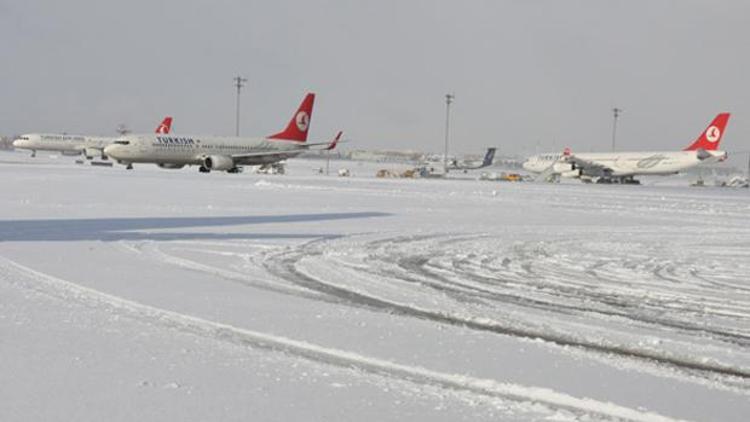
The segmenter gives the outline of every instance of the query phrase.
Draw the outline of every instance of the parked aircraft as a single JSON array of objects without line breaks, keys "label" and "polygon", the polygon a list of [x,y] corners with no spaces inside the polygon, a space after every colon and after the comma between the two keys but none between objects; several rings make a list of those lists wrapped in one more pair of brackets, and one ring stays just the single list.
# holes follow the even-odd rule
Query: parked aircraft
[{"label": "parked aircraft", "polygon": [[481,162],[462,161],[452,160],[448,165],[448,170],[464,170],[462,171],[481,169],[490,166],[492,164],[496,150],[496,148],[488,148],[484,157]]},{"label": "parked aircraft", "polygon": [[562,153],[541,154],[533,156],[523,163],[523,169],[540,175],[536,179],[547,180],[560,177],[573,178],[600,183],[639,183],[633,177],[640,175],[671,175],[703,163],[722,161],[727,158],[727,153],[718,149],[731,113],[722,113],[717,115],[711,123],[693,143],[681,151],[653,152],[572,153],[568,148]]},{"label": "parked aircraft", "polygon": [[260,165],[274,163],[296,156],[305,151],[314,149],[331,150],[335,147],[341,136],[341,131],[331,142],[315,143],[306,143],[311,120],[315,94],[308,93],[284,130],[272,135],[258,138],[191,135],[170,136],[164,135],[128,135],[119,139],[105,149],[105,153],[131,169],[133,163],[153,163],[163,168],[178,169],[188,165],[198,165],[200,172],[208,173],[212,170],[234,173],[241,171],[242,165]]},{"label": "parked aircraft", "polygon": [[[113,143],[118,137],[104,137],[80,135],[56,134],[47,134],[34,133],[21,135],[13,141],[13,147],[20,149],[32,150],[32,157],[36,156],[36,151],[53,151],[62,153],[64,155],[79,155],[83,154],[87,159],[91,159],[98,154],[103,159],[108,159],[103,151],[105,147]],[[171,127],[172,117],[165,117],[164,119],[156,129],[154,133],[163,134],[169,134]]]}]

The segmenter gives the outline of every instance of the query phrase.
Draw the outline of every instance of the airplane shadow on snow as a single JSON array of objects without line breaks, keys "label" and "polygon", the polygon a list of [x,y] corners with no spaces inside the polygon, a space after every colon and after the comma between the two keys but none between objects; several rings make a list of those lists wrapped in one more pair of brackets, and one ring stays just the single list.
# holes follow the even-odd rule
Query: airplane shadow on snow
[{"label": "airplane shadow on snow", "polygon": [[240,231],[232,232],[216,232],[160,231],[172,229],[207,228],[282,223],[305,223],[355,219],[364,219],[391,216],[391,214],[379,212],[353,212],[347,213],[294,214],[290,215],[203,217],[148,217],[126,218],[68,219],[18,220],[0,220],[0,242],[53,241],[101,241],[138,240],[166,241],[175,240],[224,240],[265,239],[337,238],[341,235],[314,233],[249,233]]}]

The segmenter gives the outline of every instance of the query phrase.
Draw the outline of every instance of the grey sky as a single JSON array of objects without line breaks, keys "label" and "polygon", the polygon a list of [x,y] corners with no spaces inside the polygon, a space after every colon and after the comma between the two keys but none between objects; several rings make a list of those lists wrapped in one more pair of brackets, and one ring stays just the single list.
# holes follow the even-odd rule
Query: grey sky
[{"label": "grey sky", "polygon": [[749,59],[747,43],[750,38],[750,1],[620,1],[306,1],[80,1],[0,1],[0,133],[51,131],[110,134],[121,121],[140,131],[150,131],[167,114],[174,115],[176,132],[232,134],[234,126],[234,94],[231,78],[239,73],[250,80],[243,94],[242,130],[245,135],[263,135],[282,128],[307,90],[319,94],[311,128],[314,139],[326,139],[341,127],[355,143],[348,147],[441,150],[445,92],[456,92],[452,124],[453,150],[475,152],[489,145],[498,145],[502,152],[533,152],[537,145],[542,149],[603,150],[609,148],[612,105],[625,108],[617,138],[620,149],[676,149],[688,145],[719,111],[733,112],[724,147],[728,150],[750,150],[746,134],[750,133]]}]

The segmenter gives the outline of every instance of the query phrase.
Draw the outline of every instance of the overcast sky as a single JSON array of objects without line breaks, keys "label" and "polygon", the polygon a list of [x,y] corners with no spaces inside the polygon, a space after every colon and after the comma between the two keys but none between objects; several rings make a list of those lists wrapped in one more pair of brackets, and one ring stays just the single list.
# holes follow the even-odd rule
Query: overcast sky
[{"label": "overcast sky", "polygon": [[442,150],[446,91],[457,95],[452,112],[451,150],[470,153],[495,144],[503,153],[522,153],[537,150],[607,150],[611,144],[612,106],[624,108],[618,131],[618,149],[680,149],[693,140],[719,111],[734,113],[722,146],[729,151],[750,149],[750,2],[696,0],[592,1],[390,1],[279,0],[271,1],[33,1],[0,1],[0,134],[40,131],[62,131],[90,134],[112,134],[120,122],[137,131],[151,131],[165,114],[175,116],[174,131],[195,134],[233,134],[235,93],[231,80],[237,73],[247,78],[241,120],[243,135],[266,135],[283,127],[307,91],[318,93],[310,134],[321,141],[342,128],[352,141],[349,148]]}]

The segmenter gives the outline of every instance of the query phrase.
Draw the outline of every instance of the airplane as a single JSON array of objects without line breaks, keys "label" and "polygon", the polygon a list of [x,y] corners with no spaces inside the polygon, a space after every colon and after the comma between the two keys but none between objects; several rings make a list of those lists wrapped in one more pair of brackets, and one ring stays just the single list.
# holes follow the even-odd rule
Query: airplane
[{"label": "airplane", "polygon": [[275,163],[296,156],[305,151],[316,149],[331,150],[335,148],[343,132],[338,133],[332,141],[320,143],[306,143],[311,120],[315,94],[308,93],[284,130],[275,134],[259,138],[192,135],[170,136],[156,134],[134,135],[124,136],[105,148],[104,153],[131,169],[134,163],[152,163],[167,169],[180,169],[187,165],[197,165],[201,173],[208,173],[213,170],[234,173],[240,172],[243,165],[263,165]]},{"label": "airplane", "polygon": [[462,170],[465,172],[469,170],[474,170],[484,168],[490,166],[492,164],[496,150],[496,148],[488,148],[482,162],[472,162],[452,160],[450,161],[448,166],[448,170]]},{"label": "airplane", "polygon": [[636,184],[640,183],[633,177],[640,175],[672,175],[700,164],[724,161],[728,154],[718,149],[731,113],[719,113],[695,141],[681,151],[649,152],[573,153],[567,147],[563,153],[554,153],[535,155],[526,160],[522,165],[525,170],[538,174],[537,180],[553,180],[562,178],[576,178],[586,182]]},{"label": "airplane", "polygon": [[[12,145],[16,148],[30,150],[32,151],[31,157],[36,157],[36,151],[54,151],[62,153],[64,155],[79,155],[83,154],[89,160],[98,154],[103,160],[108,158],[103,152],[106,146],[112,144],[119,137],[107,137],[61,134],[51,134],[33,133],[21,135],[13,141]],[[172,117],[167,116],[155,129],[155,133],[162,134],[167,134],[171,131]]]}]

